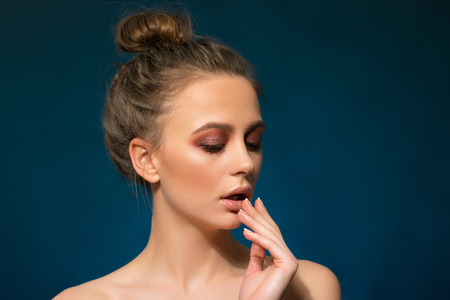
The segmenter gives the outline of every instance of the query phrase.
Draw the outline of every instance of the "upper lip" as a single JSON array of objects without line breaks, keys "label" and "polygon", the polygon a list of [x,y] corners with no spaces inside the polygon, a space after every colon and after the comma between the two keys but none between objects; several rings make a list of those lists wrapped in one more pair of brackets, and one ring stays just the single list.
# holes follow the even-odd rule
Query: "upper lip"
[{"label": "upper lip", "polygon": [[250,186],[240,186],[232,190],[226,194],[222,196],[222,199],[224,199],[231,196],[238,194],[243,194],[244,196],[244,198],[249,198],[252,190]]}]

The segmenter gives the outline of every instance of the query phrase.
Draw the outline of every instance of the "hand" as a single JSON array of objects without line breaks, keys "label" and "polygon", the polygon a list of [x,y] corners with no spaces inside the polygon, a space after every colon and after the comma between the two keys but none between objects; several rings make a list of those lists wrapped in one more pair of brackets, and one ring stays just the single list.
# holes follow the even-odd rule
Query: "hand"
[{"label": "hand", "polygon": [[[277,300],[282,299],[290,283],[298,268],[298,261],[290,251],[283,240],[280,230],[268,213],[259,197],[255,202],[255,207],[253,207],[249,200],[243,200],[242,209],[238,214],[239,220],[254,231],[244,230],[244,236],[249,240],[253,242],[250,252],[250,261],[242,283],[239,295],[239,300]],[[268,267],[264,269],[264,262],[267,249],[271,255],[270,263]]]}]

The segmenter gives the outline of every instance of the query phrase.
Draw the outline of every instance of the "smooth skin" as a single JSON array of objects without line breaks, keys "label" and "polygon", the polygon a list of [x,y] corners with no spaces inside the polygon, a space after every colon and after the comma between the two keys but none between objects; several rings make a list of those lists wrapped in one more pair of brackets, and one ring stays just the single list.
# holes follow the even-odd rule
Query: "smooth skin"
[{"label": "smooth skin", "polygon": [[[153,211],[151,231],[148,245],[137,258],[118,270],[106,276],[66,290],[54,298],[55,300],[82,299],[214,299],[266,300],[293,299],[341,300],[339,283],[333,273],[323,266],[307,261],[298,261],[287,247],[278,227],[270,216],[261,200],[257,199],[254,206],[248,201],[242,201],[242,211],[231,210],[220,201],[222,197],[237,187],[249,187],[251,200],[262,163],[261,141],[264,130],[257,95],[249,82],[242,77],[212,76],[192,83],[174,97],[173,108],[165,124],[162,145],[157,149],[142,139],[136,138],[131,141],[129,150],[135,171],[152,185]],[[230,229],[236,228],[243,223],[250,229],[242,234],[253,243],[250,250],[232,238]],[[270,257],[265,256],[266,250],[270,251]]]}]

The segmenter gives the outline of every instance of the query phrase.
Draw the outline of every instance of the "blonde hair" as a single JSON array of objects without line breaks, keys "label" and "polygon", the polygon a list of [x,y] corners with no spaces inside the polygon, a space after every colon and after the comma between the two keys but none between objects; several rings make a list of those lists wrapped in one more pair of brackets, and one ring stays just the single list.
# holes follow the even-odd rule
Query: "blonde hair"
[{"label": "blonde hair", "polygon": [[125,17],[119,24],[116,38],[119,48],[130,53],[140,53],[130,61],[119,68],[110,86],[104,111],[103,123],[105,131],[105,143],[113,161],[121,174],[133,182],[145,185],[145,181],[135,172],[129,154],[129,144],[132,139],[138,137],[148,141],[156,148],[160,146],[164,125],[164,118],[171,109],[170,98],[193,81],[215,75],[236,76],[242,76],[250,82],[258,95],[263,94],[260,86],[252,76],[253,70],[252,66],[236,52],[207,38],[197,38],[193,34],[189,15],[183,11],[173,14],[169,14],[150,11],[145,11]]}]

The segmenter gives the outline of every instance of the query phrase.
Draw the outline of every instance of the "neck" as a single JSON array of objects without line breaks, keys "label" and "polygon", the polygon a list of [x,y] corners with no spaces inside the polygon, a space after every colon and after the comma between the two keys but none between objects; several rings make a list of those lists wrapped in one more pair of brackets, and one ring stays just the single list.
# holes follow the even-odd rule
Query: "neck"
[{"label": "neck", "polygon": [[224,276],[238,276],[243,274],[248,260],[248,249],[237,242],[231,235],[231,230],[212,228],[207,228],[185,219],[173,210],[163,201],[154,201],[151,232],[148,245],[137,259],[142,269],[148,274],[154,274],[153,278],[164,278],[170,282],[180,284],[186,288],[202,285],[218,280],[222,280]]}]

